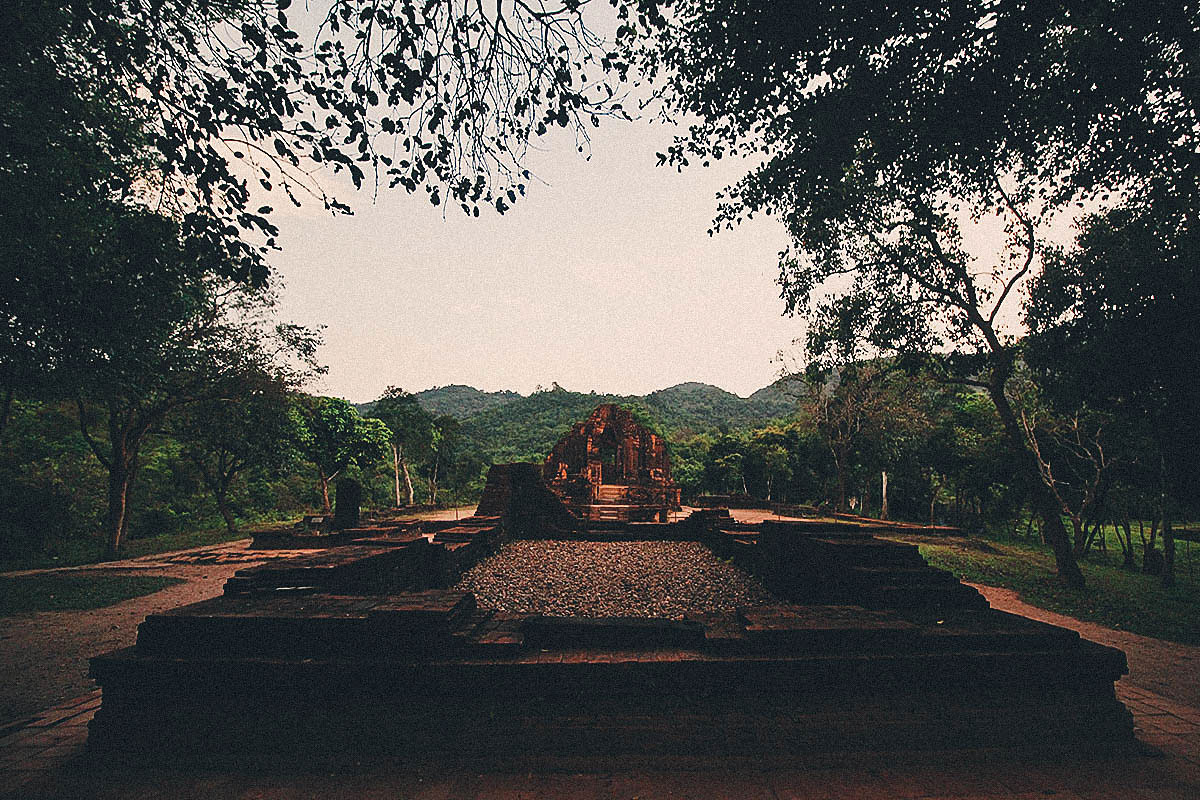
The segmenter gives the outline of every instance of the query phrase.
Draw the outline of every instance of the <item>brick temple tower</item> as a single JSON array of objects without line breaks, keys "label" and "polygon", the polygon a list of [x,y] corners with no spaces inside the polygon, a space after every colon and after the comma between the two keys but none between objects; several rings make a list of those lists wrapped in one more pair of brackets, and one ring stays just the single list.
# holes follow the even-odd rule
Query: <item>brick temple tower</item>
[{"label": "brick temple tower", "polygon": [[543,476],[547,484],[574,513],[587,520],[649,521],[656,519],[666,521],[668,511],[680,508],[680,489],[672,482],[669,460],[664,440],[636,422],[629,410],[613,404],[605,404],[596,408],[587,420],[579,423],[552,449],[543,466]]}]

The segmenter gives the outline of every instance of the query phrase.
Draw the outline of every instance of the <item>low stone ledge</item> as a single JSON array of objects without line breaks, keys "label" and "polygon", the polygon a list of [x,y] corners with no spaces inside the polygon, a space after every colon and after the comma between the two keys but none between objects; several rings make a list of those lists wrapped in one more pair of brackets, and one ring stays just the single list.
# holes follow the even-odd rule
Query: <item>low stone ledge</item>
[{"label": "low stone ledge", "polygon": [[696,621],[653,618],[623,617],[583,618],[579,617],[553,617],[536,615],[526,618],[521,628],[527,647],[564,649],[573,648],[598,649],[680,648],[703,649],[705,642],[705,629]]}]

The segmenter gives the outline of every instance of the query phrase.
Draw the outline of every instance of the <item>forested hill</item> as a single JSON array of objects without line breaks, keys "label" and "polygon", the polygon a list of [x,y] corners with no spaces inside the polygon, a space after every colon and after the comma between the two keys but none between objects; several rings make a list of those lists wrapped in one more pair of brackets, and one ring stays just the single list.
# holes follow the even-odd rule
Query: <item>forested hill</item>
[{"label": "forested hill", "polygon": [[782,395],[743,398],[707,384],[685,383],[643,396],[628,396],[572,392],[558,387],[509,400],[467,418],[463,423],[463,434],[488,460],[495,463],[541,459],[573,424],[585,418],[597,406],[604,403],[629,404],[639,409],[641,417],[662,433],[724,431],[753,427],[790,414],[796,403]]},{"label": "forested hill", "polygon": [[795,400],[784,396],[783,392],[771,391],[777,384],[761,389],[749,398],[743,398],[708,384],[689,382],[653,392],[640,399],[663,421],[668,429],[691,428],[697,430],[730,430],[758,425],[768,420],[788,415],[796,408]]},{"label": "forested hill", "polygon": [[462,420],[501,405],[520,399],[521,395],[512,391],[485,392],[469,386],[455,384],[428,389],[414,394],[417,400],[426,410],[435,415],[448,415]]}]

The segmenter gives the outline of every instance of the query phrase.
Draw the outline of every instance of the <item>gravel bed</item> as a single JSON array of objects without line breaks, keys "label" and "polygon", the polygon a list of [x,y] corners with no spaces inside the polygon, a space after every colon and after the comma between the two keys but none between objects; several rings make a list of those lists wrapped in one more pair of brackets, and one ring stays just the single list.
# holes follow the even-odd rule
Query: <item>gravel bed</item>
[{"label": "gravel bed", "polygon": [[739,606],[762,604],[772,599],[761,583],[741,569],[717,559],[708,547],[692,542],[577,542],[540,540],[511,542],[464,574],[456,588],[473,592],[480,607],[510,612],[589,617],[622,616],[680,618],[690,613],[730,611]]}]

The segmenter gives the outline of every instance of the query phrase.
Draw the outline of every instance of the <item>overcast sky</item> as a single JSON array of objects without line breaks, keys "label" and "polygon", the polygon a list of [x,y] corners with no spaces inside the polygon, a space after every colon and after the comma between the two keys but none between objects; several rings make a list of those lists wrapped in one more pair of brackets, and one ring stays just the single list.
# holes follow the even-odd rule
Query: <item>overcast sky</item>
[{"label": "overcast sky", "polygon": [[283,282],[282,317],[301,324],[326,326],[322,358],[330,373],[311,389],[360,402],[375,398],[390,384],[412,391],[453,383],[526,392],[555,381],[571,390],[640,394],[693,379],[746,395],[776,379],[780,366],[774,357],[802,333],[801,321],[782,317],[776,277],[778,252],[786,241],[779,223],[761,218],[710,238],[706,233],[715,211],[715,193],[746,169],[733,162],[718,162],[719,169],[690,168],[681,174],[656,164],[655,153],[670,143],[671,130],[660,125],[608,121],[592,133],[590,160],[576,153],[569,140],[548,143],[528,160],[536,176],[527,197],[505,215],[483,212],[479,219],[429,205],[423,193],[382,192],[372,205],[369,193],[344,194],[356,211],[353,217],[332,217],[315,205],[278,210],[282,250],[271,259]]}]

